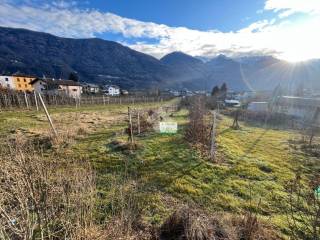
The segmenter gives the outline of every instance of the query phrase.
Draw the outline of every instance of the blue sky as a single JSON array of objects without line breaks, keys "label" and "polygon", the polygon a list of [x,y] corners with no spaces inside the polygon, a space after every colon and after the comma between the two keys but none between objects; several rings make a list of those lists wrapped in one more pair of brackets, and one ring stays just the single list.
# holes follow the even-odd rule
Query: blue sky
[{"label": "blue sky", "polygon": [[182,51],[194,56],[213,57],[219,54],[225,54],[229,56],[258,55],[271,55],[291,61],[297,61],[320,57],[320,29],[320,0],[135,0],[84,0],[80,1],[68,0],[55,0],[51,1],[33,0],[0,0],[0,26],[15,27],[47,32],[61,37],[84,38],[96,37],[115,41],[159,58],[172,51]]},{"label": "blue sky", "polygon": [[255,13],[259,10],[263,9],[265,1],[263,0],[242,0],[238,1],[232,0],[202,0],[198,1],[192,0],[140,0],[136,1],[124,0],[107,0],[105,1],[92,1],[87,5],[105,12],[111,12],[116,14],[122,16],[148,22],[154,22],[160,24],[165,24],[174,27],[184,26],[189,28],[201,30],[219,29],[221,31],[228,31],[237,30],[244,27],[249,23],[253,21],[256,21],[264,17],[263,15],[276,15],[273,13],[266,13],[259,15]]}]

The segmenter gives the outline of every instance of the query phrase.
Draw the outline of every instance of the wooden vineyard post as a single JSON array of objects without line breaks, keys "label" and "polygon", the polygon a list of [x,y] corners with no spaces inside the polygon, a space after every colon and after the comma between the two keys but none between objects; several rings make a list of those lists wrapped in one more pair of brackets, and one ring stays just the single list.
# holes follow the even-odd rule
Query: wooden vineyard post
[{"label": "wooden vineyard post", "polygon": [[133,130],[132,117],[130,107],[128,107],[128,111],[129,125],[129,132],[131,145],[135,144],[134,143]]},{"label": "wooden vineyard post", "polygon": [[233,123],[232,128],[237,129],[237,130],[240,129],[240,126],[238,122],[239,117],[240,113],[240,111],[238,108],[235,112],[234,119]]},{"label": "wooden vineyard post", "polygon": [[29,109],[29,105],[26,92],[24,92],[24,96],[27,109]]},{"label": "wooden vineyard post", "polygon": [[77,98],[74,98],[75,102],[76,110],[78,107],[78,105]]},{"label": "wooden vineyard post", "polygon": [[140,115],[139,110],[137,114],[138,122],[138,133],[140,136],[141,131],[140,126]]},{"label": "wooden vineyard post", "polygon": [[8,95],[4,94],[4,106],[7,107],[9,106],[7,98],[7,96]]},{"label": "wooden vineyard post", "polygon": [[103,105],[105,105],[105,96],[103,94]]},{"label": "wooden vineyard post", "polygon": [[212,128],[211,137],[211,141],[210,156],[212,161],[216,160],[215,159],[216,148],[215,143],[215,138],[216,132],[215,134],[216,126],[216,113],[217,112],[213,111],[213,121]]},{"label": "wooden vineyard post", "polygon": [[48,112],[45,104],[42,98],[40,93],[38,93],[39,98],[42,105],[44,109],[46,116],[53,131],[55,137],[57,137],[57,132],[54,126],[51,118]]},{"label": "wooden vineyard post", "polygon": [[36,108],[37,111],[39,111],[39,109],[37,97],[35,90],[34,92],[34,96]]}]

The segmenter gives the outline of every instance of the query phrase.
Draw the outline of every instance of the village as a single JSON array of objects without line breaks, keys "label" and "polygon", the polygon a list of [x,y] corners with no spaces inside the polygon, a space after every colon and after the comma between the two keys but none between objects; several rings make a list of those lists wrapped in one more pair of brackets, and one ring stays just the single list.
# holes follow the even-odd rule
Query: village
[{"label": "village", "polygon": [[0,88],[23,92],[34,92],[42,94],[57,95],[65,95],[72,98],[80,98],[81,95],[88,95],[103,94],[109,96],[113,96],[128,95],[128,91],[124,89],[120,89],[119,86],[110,84],[101,86],[95,84],[89,83],[80,83],[77,78],[70,80],[50,78],[45,77],[41,78],[18,73],[8,76],[4,75],[0,76]]},{"label": "village", "polygon": [[[216,99],[218,101],[220,108],[241,108],[253,112],[262,113],[266,113],[271,111],[297,118],[303,121],[310,119],[318,119],[320,102],[320,92],[319,94],[302,89],[295,94],[289,95],[285,95],[278,86],[274,91],[246,91],[238,92],[226,89],[226,93]],[[56,102],[58,98],[67,97],[71,99],[78,99],[90,96],[99,98],[99,96],[117,97],[121,96],[125,97],[129,95],[129,91],[113,84],[99,85],[90,83],[80,82],[76,75],[73,73],[70,74],[70,80],[31,76],[29,75],[16,73],[11,75],[0,75],[0,88],[20,93],[36,93],[54,97]],[[160,96],[168,98],[179,97],[183,98],[197,96],[213,96],[215,92],[200,91],[191,91],[185,88],[181,90],[170,89],[151,91],[132,91],[130,95],[135,96]],[[106,101],[103,97],[101,103]],[[215,88],[219,88],[217,85]]]}]

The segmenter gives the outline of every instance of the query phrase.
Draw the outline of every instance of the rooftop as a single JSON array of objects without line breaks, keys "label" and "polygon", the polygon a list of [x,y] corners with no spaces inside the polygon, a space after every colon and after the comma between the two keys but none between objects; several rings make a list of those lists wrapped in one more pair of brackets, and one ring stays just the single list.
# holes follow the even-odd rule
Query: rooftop
[{"label": "rooftop", "polygon": [[37,78],[35,79],[29,83],[32,84],[33,84],[38,81],[42,81],[46,83],[48,85],[55,86],[56,84],[56,86],[60,85],[69,86],[80,86],[82,85],[78,82],[73,81],[71,80],[67,80],[59,79],[59,80],[52,78],[48,79],[50,78]]}]

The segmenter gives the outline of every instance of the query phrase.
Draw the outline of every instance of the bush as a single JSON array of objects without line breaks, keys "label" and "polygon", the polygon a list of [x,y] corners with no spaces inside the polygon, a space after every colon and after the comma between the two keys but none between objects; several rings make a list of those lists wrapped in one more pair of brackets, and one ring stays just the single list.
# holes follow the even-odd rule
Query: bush
[{"label": "bush", "polygon": [[225,213],[221,213],[213,215],[194,209],[184,207],[175,212],[164,222],[159,231],[159,236],[160,240],[209,240],[213,239],[224,240],[253,240],[257,239],[264,240],[278,240],[282,238],[276,234],[273,227],[262,222],[253,214],[246,214],[243,216],[236,216]]},{"label": "bush", "polygon": [[61,239],[70,238],[74,239],[78,237],[80,232],[85,232],[86,228],[93,222],[92,216],[94,205],[93,199],[95,192],[94,174],[88,162],[83,160],[69,159],[57,155],[50,158],[36,152],[31,146],[21,145],[11,145],[8,151],[1,152],[0,159],[0,239]]}]

